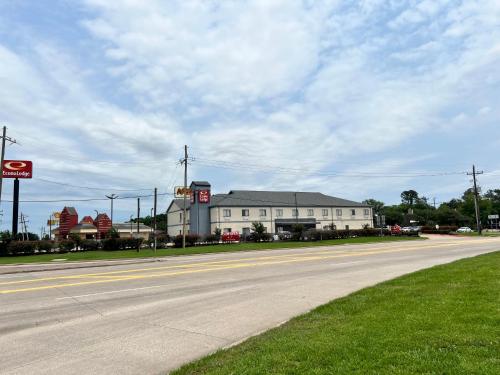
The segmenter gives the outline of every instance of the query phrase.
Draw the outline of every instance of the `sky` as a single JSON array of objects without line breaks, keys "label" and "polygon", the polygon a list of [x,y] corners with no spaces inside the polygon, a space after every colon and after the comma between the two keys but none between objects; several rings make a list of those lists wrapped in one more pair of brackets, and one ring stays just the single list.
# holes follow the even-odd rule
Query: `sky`
[{"label": "sky", "polygon": [[[76,207],[81,217],[111,210],[105,195],[113,193],[124,199],[115,199],[115,223],[136,215],[136,196],[141,194],[141,215],[150,214],[152,188],[159,188],[159,213],[167,209],[174,186],[183,184],[183,169],[179,164],[185,144],[189,148],[188,180],[208,180],[214,193],[224,193],[232,189],[314,191],[358,201],[373,197],[388,204],[399,203],[402,190],[413,189],[439,203],[461,195],[472,184],[466,173],[474,164],[485,173],[478,177],[483,191],[500,187],[500,2],[496,0],[364,0],[354,1],[316,0],[195,1],[187,0],[85,0],[18,1],[0,0],[0,123],[18,143],[6,146],[6,159],[33,160],[35,178],[21,181],[21,211],[27,216],[29,230],[39,233],[51,212],[60,211],[65,205]],[[4,179],[1,229],[10,229],[12,213],[12,180]]]}]

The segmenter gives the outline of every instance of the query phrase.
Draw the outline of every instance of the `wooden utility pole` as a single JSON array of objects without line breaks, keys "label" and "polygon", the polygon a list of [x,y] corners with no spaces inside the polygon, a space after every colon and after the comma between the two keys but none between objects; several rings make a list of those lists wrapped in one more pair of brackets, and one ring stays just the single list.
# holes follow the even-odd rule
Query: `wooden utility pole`
[{"label": "wooden utility pole", "polygon": [[154,252],[156,255],[157,247],[157,240],[156,236],[157,224],[157,189],[155,186],[154,191],[154,198],[153,217],[153,240]]},{"label": "wooden utility pole", "polygon": [[186,209],[187,201],[186,193],[187,189],[187,174],[188,156],[187,145],[185,145],[184,148],[184,160],[183,158],[182,162],[184,165],[184,183],[183,204],[183,238],[182,245],[184,249],[186,246],[186,219],[187,207]]},{"label": "wooden utility pole", "polygon": [[476,223],[477,227],[477,231],[480,236],[482,232],[480,216],[479,198],[479,194],[477,186],[476,175],[482,174],[485,172],[481,171],[476,171],[475,165],[473,165],[472,172],[473,173],[467,173],[467,175],[472,175],[473,177],[474,200],[475,206]]},{"label": "wooden utility pole", "polygon": [[1,202],[2,191],[3,179],[3,168],[5,153],[5,144],[8,140],[11,144],[16,143],[16,140],[8,137],[6,135],[7,130],[6,126],[3,126],[2,139],[1,159],[0,162],[0,204]]},{"label": "wooden utility pole", "polygon": [[139,234],[140,232],[140,225],[139,221],[140,215],[140,197],[138,197],[137,200],[137,252],[139,252],[140,248]]}]

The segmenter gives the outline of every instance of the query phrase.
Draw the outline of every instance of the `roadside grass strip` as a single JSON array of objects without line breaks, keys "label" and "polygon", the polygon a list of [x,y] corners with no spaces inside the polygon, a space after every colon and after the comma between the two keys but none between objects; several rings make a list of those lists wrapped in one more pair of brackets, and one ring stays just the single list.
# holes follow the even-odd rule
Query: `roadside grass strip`
[{"label": "roadside grass strip", "polygon": [[215,353],[178,369],[174,374],[422,374],[500,374],[500,251],[439,266],[411,274],[367,288],[317,308],[278,327],[235,346]]},{"label": "roadside grass strip", "polygon": [[20,256],[6,256],[0,257],[0,265],[49,262],[62,257],[68,262],[75,261],[86,261],[105,260],[128,259],[156,257],[175,256],[231,252],[261,250],[272,250],[335,245],[372,243],[402,241],[419,240],[423,238],[417,237],[359,237],[355,238],[319,241],[313,242],[294,242],[290,241],[280,242],[244,243],[234,244],[204,245],[185,248],[158,249],[156,253],[151,249],[142,249],[138,252],[134,250],[106,251],[79,251],[62,254],[43,254]]}]

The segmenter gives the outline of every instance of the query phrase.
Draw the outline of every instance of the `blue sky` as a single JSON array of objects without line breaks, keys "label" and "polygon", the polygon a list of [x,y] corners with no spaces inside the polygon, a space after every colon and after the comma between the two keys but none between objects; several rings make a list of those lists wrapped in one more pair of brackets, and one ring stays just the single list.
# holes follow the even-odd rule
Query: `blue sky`
[{"label": "blue sky", "polygon": [[[500,187],[500,109],[500,4],[497,0],[467,1],[422,0],[306,1],[280,0],[242,1],[45,1],[0,1],[0,121],[20,144],[7,147],[6,159],[33,159],[35,179],[21,182],[22,200],[92,199],[114,192],[122,197],[150,194],[150,190],[127,192],[122,190],[158,188],[163,194],[182,182],[182,169],[175,165],[187,143],[194,160],[189,167],[189,179],[210,180],[214,192],[242,189],[318,191],[359,201],[370,197],[397,204],[400,192],[411,188],[439,202],[458,196],[470,186],[470,178],[463,174],[474,163],[487,173],[479,177],[483,190]],[[29,218],[31,231],[38,231],[52,211],[60,210],[66,203],[24,203],[20,207]],[[109,210],[108,201],[71,202],[82,216]],[[115,221],[124,221],[135,211],[135,201],[123,199],[115,203]],[[10,229],[11,203],[3,201],[3,229]],[[12,181],[5,181],[3,199],[12,200]],[[170,196],[160,196],[160,211],[167,208]],[[143,198],[143,212],[150,212],[151,198]],[[49,181],[104,190],[57,185]],[[446,176],[415,176],[456,172]],[[230,168],[223,167],[222,161],[232,163]]]}]

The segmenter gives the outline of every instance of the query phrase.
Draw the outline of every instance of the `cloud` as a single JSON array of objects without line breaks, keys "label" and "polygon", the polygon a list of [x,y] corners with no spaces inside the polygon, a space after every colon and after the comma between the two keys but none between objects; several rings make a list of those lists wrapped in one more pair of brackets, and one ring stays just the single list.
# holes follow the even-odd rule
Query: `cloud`
[{"label": "cloud", "polygon": [[[110,186],[121,188],[161,185],[167,190],[175,179],[175,161],[182,153],[183,144],[188,144],[190,154],[198,158],[189,168],[190,177],[209,179],[220,192],[234,187],[314,190],[361,199],[376,193],[392,197],[400,185],[415,183],[425,190],[433,190],[422,182],[404,178],[388,187],[384,179],[365,181],[350,179],[339,181],[317,175],[321,171],[376,170],[382,164],[385,171],[418,170],[414,155],[432,154],[434,158],[466,163],[474,156],[473,147],[461,151],[452,140],[460,125],[460,134],[467,138],[479,126],[489,126],[491,139],[500,135],[493,125],[498,118],[497,100],[500,83],[500,7],[497,1],[395,1],[365,0],[360,2],[271,0],[240,2],[218,1],[126,1],[118,3],[101,0],[87,0],[70,16],[79,23],[60,26],[78,29],[78,39],[56,37],[36,24],[24,31],[23,24],[4,15],[0,16],[22,31],[10,36],[7,27],[1,27],[0,62],[0,113],[24,146],[8,149],[12,156],[36,158],[38,175],[77,184]],[[304,174],[269,173],[270,167],[296,168]],[[27,193],[46,197],[58,193],[38,186]],[[210,159],[241,163],[239,168],[225,169]],[[67,189],[68,195],[90,196],[92,192]],[[130,164],[98,162],[122,160]],[[244,164],[262,165],[260,171]],[[394,168],[385,164],[386,159],[395,162]]]}]

